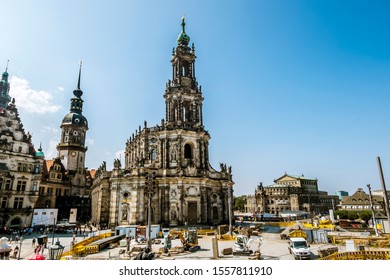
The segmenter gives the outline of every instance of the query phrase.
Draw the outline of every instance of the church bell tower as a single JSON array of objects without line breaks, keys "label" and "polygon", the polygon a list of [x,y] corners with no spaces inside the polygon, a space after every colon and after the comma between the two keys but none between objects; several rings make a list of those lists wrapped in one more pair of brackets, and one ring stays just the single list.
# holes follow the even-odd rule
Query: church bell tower
[{"label": "church bell tower", "polygon": [[196,58],[195,53],[195,47],[193,43],[191,49],[188,45],[191,38],[185,33],[185,21],[182,17],[182,30],[177,39],[177,46],[173,49],[171,62],[172,66],[172,80],[168,80],[164,96],[166,104],[166,123],[168,128],[180,128],[194,130],[203,129],[202,106],[203,99],[201,89],[198,85],[195,74],[195,62]]}]

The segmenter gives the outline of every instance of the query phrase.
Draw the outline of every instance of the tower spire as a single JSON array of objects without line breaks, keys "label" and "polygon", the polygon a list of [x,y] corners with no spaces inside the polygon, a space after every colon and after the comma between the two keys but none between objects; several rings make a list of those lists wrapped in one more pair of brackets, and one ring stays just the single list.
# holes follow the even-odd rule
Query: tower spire
[{"label": "tower spire", "polygon": [[79,71],[77,87],[78,88],[74,90],[73,93],[77,98],[81,99],[81,97],[83,93],[80,87],[81,81],[81,75],[82,63],[82,59],[80,62]]},{"label": "tower spire", "polygon": [[8,68],[9,60],[7,60],[7,63],[6,68],[4,73],[3,71],[2,77],[0,81],[0,111],[1,111],[6,108],[9,102],[11,101],[11,97],[9,96],[10,84],[8,81],[8,77],[9,75],[7,71],[8,71]]},{"label": "tower spire", "polygon": [[190,38],[185,32],[185,18],[183,15],[181,26],[182,26],[182,30],[177,39],[178,45],[187,46],[190,40]]},{"label": "tower spire", "polygon": [[82,60],[80,60],[79,74],[78,81],[77,89],[80,90],[80,86],[81,76]]}]

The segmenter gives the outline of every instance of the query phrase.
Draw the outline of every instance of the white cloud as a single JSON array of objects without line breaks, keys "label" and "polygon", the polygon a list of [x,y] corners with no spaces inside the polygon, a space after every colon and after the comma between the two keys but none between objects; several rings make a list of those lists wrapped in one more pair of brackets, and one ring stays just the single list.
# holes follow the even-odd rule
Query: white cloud
[{"label": "white cloud", "polygon": [[47,159],[51,159],[57,157],[58,153],[57,148],[58,142],[59,144],[59,139],[51,139],[49,143],[49,147],[45,153],[45,158]]},{"label": "white cloud", "polygon": [[58,91],[63,92],[64,91],[64,87],[60,86],[58,86],[57,89]]},{"label": "white cloud", "polygon": [[52,132],[53,134],[57,134],[59,131],[60,130],[54,127],[47,126],[43,126],[43,129],[40,131],[45,132]]},{"label": "white cloud", "polygon": [[54,113],[58,111],[62,107],[59,105],[52,104],[53,97],[51,93],[41,90],[35,90],[30,87],[29,82],[25,79],[14,76],[12,76],[10,80],[10,93],[11,97],[15,98],[15,102],[18,108],[22,108],[31,113],[37,113],[41,114],[48,113]]}]

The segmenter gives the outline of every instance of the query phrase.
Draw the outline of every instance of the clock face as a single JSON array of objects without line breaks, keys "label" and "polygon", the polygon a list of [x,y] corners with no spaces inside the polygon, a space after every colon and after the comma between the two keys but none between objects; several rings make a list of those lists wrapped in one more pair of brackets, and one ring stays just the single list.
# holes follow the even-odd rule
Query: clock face
[{"label": "clock face", "polygon": [[74,157],[76,156],[76,152],[71,152],[71,156]]}]

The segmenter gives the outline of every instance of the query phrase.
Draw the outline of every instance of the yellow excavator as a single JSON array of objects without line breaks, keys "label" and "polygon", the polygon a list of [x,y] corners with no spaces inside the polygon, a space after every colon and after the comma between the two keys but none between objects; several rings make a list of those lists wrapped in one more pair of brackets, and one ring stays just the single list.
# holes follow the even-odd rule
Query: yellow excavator
[{"label": "yellow excavator", "polygon": [[164,251],[170,250],[171,246],[171,240],[174,238],[178,237],[180,240],[183,246],[184,250],[192,252],[196,251],[200,249],[200,247],[198,244],[197,228],[189,228],[187,231],[186,229],[184,234],[180,231],[171,232],[165,235],[164,236]]}]

